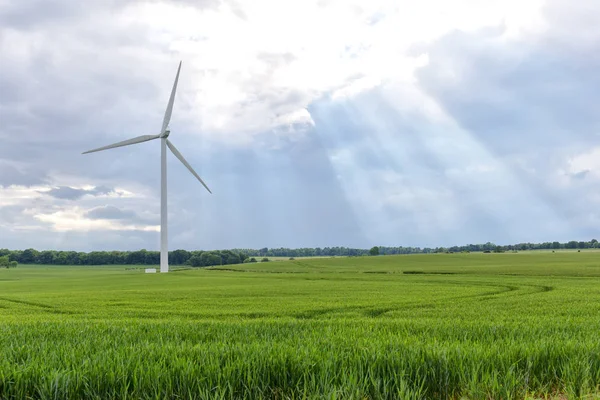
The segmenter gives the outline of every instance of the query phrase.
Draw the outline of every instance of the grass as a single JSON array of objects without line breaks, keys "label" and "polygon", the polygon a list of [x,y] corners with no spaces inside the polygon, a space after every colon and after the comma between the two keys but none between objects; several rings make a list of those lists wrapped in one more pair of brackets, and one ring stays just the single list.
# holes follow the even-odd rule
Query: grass
[{"label": "grass", "polygon": [[497,254],[450,254],[341,258],[316,258],[179,271],[168,274],[146,274],[129,266],[89,267],[26,266],[11,270],[0,270],[0,399],[44,398],[166,398],[375,399],[460,398],[489,399],[556,398],[600,398],[600,252],[528,252]]}]

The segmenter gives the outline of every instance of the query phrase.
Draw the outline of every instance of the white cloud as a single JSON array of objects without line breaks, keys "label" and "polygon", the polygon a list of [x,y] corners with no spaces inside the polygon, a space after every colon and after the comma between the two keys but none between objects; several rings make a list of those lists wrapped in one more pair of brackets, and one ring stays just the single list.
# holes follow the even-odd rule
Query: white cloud
[{"label": "white cloud", "polygon": [[[150,81],[159,87],[151,100],[153,108],[144,107],[143,114],[163,109],[178,59],[185,60],[173,124],[175,130],[202,131],[215,139],[247,143],[252,135],[288,124],[308,121],[302,111],[314,100],[326,94],[335,92],[335,96],[352,96],[386,81],[411,82],[414,70],[427,62],[427,54],[414,54],[414,46],[432,41],[454,29],[475,30],[488,26],[505,25],[507,34],[512,37],[528,30],[540,28],[541,1],[460,0],[451,2],[435,0],[417,2],[406,0],[321,0],[287,1],[248,0],[237,3],[228,1],[214,7],[198,7],[192,2],[131,2],[121,8],[93,11],[99,17],[68,20],[51,27],[49,32],[4,30],[5,39],[0,44],[2,53],[18,64],[30,64],[42,53],[56,70],[71,77],[75,69],[84,74],[79,83],[89,81],[111,69],[125,80],[130,76]],[[132,94],[113,86],[106,92],[113,105],[97,112],[111,118],[111,113],[136,106],[135,100],[123,100]],[[98,31],[106,32],[102,58],[111,62],[99,61],[97,51],[91,43]]]},{"label": "white cloud", "polygon": [[596,176],[600,176],[600,147],[596,147],[584,153],[582,153],[571,158],[568,163],[568,167],[567,171],[571,174],[586,174],[588,173]]},{"label": "white cloud", "polygon": [[[157,214],[149,212],[137,213],[130,212],[118,220],[105,218],[100,219],[88,213],[107,203],[129,205],[131,209],[137,209],[140,203],[144,198],[124,189],[115,189],[109,192],[104,188],[99,188],[89,185],[77,187],[62,187],[76,193],[72,195],[69,191],[69,196],[57,196],[50,195],[56,188],[48,185],[28,186],[11,185],[7,187],[0,187],[0,226],[16,230],[49,230],[57,232],[103,230],[144,231],[158,231],[159,227],[149,222],[160,220]],[[75,204],[73,199],[78,200]]]},{"label": "white cloud", "polygon": [[8,187],[0,187],[0,207],[4,207],[14,205],[21,204],[25,201],[40,197],[41,196],[40,191],[50,190],[50,188],[46,186],[22,186],[12,185]]},{"label": "white cloud", "polygon": [[[172,48],[186,55],[197,71],[212,71],[207,73],[190,72],[197,95],[190,104],[202,121],[201,129],[224,131],[230,135],[270,129],[280,122],[272,114],[281,111],[273,105],[289,92],[300,92],[301,96],[285,105],[283,113],[291,115],[325,93],[335,92],[334,96],[352,96],[378,85],[384,80],[411,81],[414,70],[428,61],[426,55],[410,55],[412,45],[434,40],[453,29],[475,30],[490,25],[505,24],[513,36],[522,29],[536,24],[541,1],[530,1],[527,6],[515,1],[469,1],[453,2],[431,1],[420,2],[379,0],[375,1],[317,1],[285,2],[249,1],[241,4],[246,20],[239,19],[224,6],[218,11],[196,11],[179,8],[168,11],[168,6],[156,4],[144,6],[140,14],[152,25],[167,21],[162,26],[172,42]],[[287,54],[289,61],[266,65],[260,54]],[[243,104],[253,101],[265,105],[250,107],[251,113],[245,113]],[[263,95],[273,95],[271,100],[260,100]],[[137,17],[141,10],[132,10]]]},{"label": "white cloud", "polygon": [[157,225],[152,225],[132,224],[118,220],[106,219],[94,219],[85,217],[90,210],[75,206],[58,211],[49,213],[37,213],[33,214],[34,218],[42,222],[50,224],[53,230],[59,232],[79,231],[102,230],[127,231],[133,230],[140,231],[159,232],[161,228]]}]

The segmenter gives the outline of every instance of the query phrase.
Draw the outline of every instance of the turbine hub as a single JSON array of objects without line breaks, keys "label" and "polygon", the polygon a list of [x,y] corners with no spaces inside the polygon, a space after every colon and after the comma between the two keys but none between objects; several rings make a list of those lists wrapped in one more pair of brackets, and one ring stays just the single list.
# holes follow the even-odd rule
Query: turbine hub
[{"label": "turbine hub", "polygon": [[169,136],[170,132],[170,130],[166,130],[162,135],[161,137],[167,138]]}]

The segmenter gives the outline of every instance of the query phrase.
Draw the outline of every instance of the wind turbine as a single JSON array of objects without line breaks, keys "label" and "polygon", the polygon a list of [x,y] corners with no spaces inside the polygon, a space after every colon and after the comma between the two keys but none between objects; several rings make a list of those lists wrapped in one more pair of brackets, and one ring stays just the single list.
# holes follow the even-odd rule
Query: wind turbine
[{"label": "wind turbine", "polygon": [[171,151],[209,192],[212,193],[205,183],[186,160],[183,156],[168,139],[170,132],[169,127],[177,85],[181,67],[181,61],[180,61],[172,90],[164,117],[162,127],[160,133],[156,135],[144,135],[109,145],[84,152],[82,154],[90,153],[115,148],[144,142],[156,139],[161,139],[161,226],[160,231],[161,235],[160,258],[160,272],[165,273],[169,271],[168,259],[167,222],[167,177],[166,148],[168,147]]}]

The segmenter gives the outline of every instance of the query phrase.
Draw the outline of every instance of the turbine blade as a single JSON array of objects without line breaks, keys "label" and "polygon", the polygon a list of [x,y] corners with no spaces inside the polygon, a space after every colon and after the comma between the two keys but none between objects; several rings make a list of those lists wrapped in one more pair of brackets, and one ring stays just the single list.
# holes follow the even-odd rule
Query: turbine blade
[{"label": "turbine blade", "polygon": [[185,159],[182,155],[168,139],[166,139],[166,141],[167,145],[172,152],[187,168],[200,182],[208,191],[212,194],[211,190],[208,187],[200,177],[194,170],[191,166]]},{"label": "turbine blade", "polygon": [[161,132],[161,134],[164,134],[169,124],[171,117],[177,85],[181,67],[182,62],[180,61],[176,76],[170,97],[164,117]]},{"label": "turbine blade", "polygon": [[114,148],[130,145],[140,143],[151,140],[156,139],[160,137],[160,135],[145,135],[130,139],[109,145],[98,148],[81,153],[86,154],[90,153],[109,149]]}]

